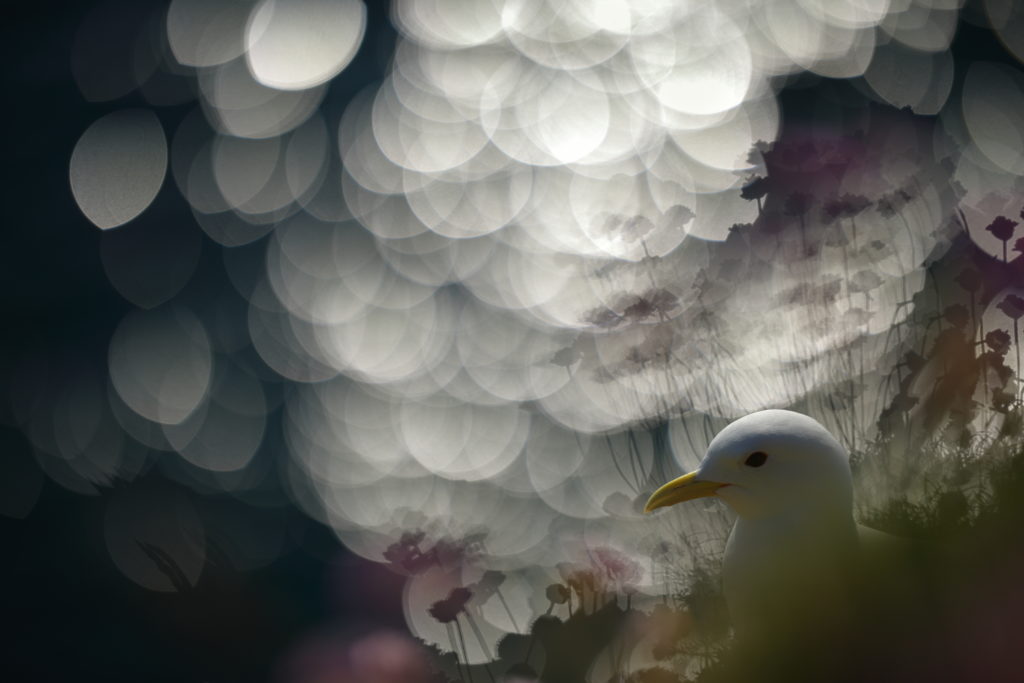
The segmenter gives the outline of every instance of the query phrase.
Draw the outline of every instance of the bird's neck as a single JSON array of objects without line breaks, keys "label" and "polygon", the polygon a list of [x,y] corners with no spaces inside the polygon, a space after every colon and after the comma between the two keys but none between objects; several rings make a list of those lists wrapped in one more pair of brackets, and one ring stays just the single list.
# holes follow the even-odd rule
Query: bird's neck
[{"label": "bird's neck", "polygon": [[797,509],[759,517],[739,517],[735,523],[733,535],[738,537],[755,538],[760,540],[757,546],[763,545],[778,548],[797,548],[805,544],[824,549],[832,548],[837,551],[855,547],[857,542],[857,532],[855,523],[851,513],[815,511],[811,512]]},{"label": "bird's neck", "polygon": [[729,539],[724,568],[727,574],[754,572],[768,582],[782,577],[795,578],[804,574],[813,575],[823,572],[833,574],[837,572],[844,573],[858,551],[857,529],[851,514],[802,514],[795,512],[754,518],[738,518]]},{"label": "bird's neck", "polygon": [[742,525],[751,527],[785,529],[791,532],[807,533],[843,530],[854,532],[856,527],[851,511],[837,506],[796,506],[757,516],[737,516],[736,526]]},{"label": "bird's neck", "polygon": [[856,526],[851,515],[790,514],[738,519],[728,540],[723,567],[723,588],[734,622],[740,630],[756,631],[762,628],[773,628],[789,619],[790,625],[814,622],[813,616],[823,611],[839,615],[849,609],[848,590],[851,570],[855,564],[858,547]]}]

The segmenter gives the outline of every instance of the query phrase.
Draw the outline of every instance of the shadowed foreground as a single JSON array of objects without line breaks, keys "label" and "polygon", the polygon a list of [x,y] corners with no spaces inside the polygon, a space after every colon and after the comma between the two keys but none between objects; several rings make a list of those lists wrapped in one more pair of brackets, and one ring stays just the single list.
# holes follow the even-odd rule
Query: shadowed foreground
[{"label": "shadowed foreground", "polygon": [[[613,594],[567,616],[568,588],[547,592],[553,609],[534,622],[529,635],[507,635],[499,644],[497,658],[487,665],[459,666],[451,653],[435,660],[451,681],[540,681],[564,683],[604,681],[725,683],[739,681],[1018,681],[1024,662],[1020,647],[1020,619],[1024,611],[1024,546],[1020,532],[1024,519],[1024,449],[1018,445],[1002,462],[985,464],[989,492],[970,497],[955,489],[937,490],[922,504],[899,499],[868,515],[867,523],[899,536],[876,539],[852,580],[849,610],[816,613],[816,620],[791,621],[776,634],[760,634],[758,639],[738,640],[731,637],[716,570],[691,575],[683,592],[664,598],[664,603],[642,609],[624,608],[626,600]],[[800,594],[785,596],[796,616],[814,613],[814,605],[803,604]]]}]

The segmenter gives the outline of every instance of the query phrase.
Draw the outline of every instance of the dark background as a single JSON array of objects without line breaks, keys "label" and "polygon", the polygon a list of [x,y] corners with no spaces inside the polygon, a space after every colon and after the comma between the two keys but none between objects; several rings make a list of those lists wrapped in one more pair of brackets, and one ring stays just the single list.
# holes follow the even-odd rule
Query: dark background
[{"label": "dark background", "polygon": [[[0,618],[6,623],[0,678],[8,680],[260,681],[280,679],[289,654],[304,638],[325,633],[345,636],[380,626],[404,629],[401,607],[401,577],[345,551],[329,529],[292,508],[274,511],[287,525],[286,549],[276,561],[256,571],[238,572],[211,553],[197,586],[187,592],[152,592],[125,578],[110,560],[104,539],[105,496],[80,496],[33,472],[17,481],[0,481],[0,495],[15,495],[18,488],[37,482],[42,488],[37,503],[25,520],[0,516]],[[100,258],[101,233],[80,213],[69,190],[68,165],[72,149],[86,127],[104,114],[124,107],[149,106],[136,92],[111,102],[89,103],[80,93],[71,74],[71,46],[80,23],[99,2],[34,2],[6,5],[1,39],[5,86],[5,216],[0,259],[0,388],[0,455],[34,468],[30,444],[17,427],[17,416],[31,398],[18,385],[28,363],[39,382],[59,382],[62,375],[84,365],[106,372],[107,345],[118,322],[133,307],[109,285]],[[396,38],[383,3],[370,2],[367,36],[355,61],[333,82],[324,107],[341,110],[355,92],[382,77]],[[201,236],[204,244],[199,267],[186,289],[194,296],[225,277],[219,246],[203,235],[169,177],[146,215],[176,221]],[[196,103],[154,109],[169,132]],[[155,467],[128,485],[180,486]],[[251,511],[246,503],[225,495],[217,501],[243,516]],[[285,456],[272,433],[265,447],[271,457]],[[269,415],[271,433],[280,413]]]}]

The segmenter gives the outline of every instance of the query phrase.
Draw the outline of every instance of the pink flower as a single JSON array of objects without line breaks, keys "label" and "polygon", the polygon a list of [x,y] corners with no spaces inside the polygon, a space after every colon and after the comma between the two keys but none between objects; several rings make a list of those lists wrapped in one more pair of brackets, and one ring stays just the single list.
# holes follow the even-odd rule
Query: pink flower
[{"label": "pink flower", "polygon": [[640,577],[640,568],[638,564],[626,555],[611,548],[597,548],[593,552],[599,566],[613,583],[622,585],[631,583]]}]

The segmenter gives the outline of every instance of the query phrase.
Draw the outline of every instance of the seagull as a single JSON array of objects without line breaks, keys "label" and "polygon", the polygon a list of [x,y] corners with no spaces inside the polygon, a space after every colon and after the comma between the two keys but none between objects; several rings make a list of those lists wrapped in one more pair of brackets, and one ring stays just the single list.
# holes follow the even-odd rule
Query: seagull
[{"label": "seagull", "polygon": [[715,497],[723,501],[737,516],[726,545],[722,569],[722,589],[737,638],[774,640],[844,629],[855,610],[856,597],[853,591],[863,537],[887,535],[857,526],[853,514],[853,488],[848,453],[826,428],[809,416],[785,410],[764,410],[736,420],[716,435],[697,469],[663,485],[650,496],[644,512],[700,498]]},{"label": "seagull", "polygon": [[663,485],[649,497],[645,512],[708,496],[720,499],[737,514],[723,557],[722,588],[734,629],[733,658],[701,680],[811,681],[1020,680],[1018,639],[1014,637],[1024,596],[1012,562],[1024,563],[1024,553],[1013,550],[1018,524],[979,526],[952,546],[896,537],[855,523],[852,478],[847,452],[823,426],[808,416],[786,410],[766,410],[735,420],[715,436],[697,469]]}]

